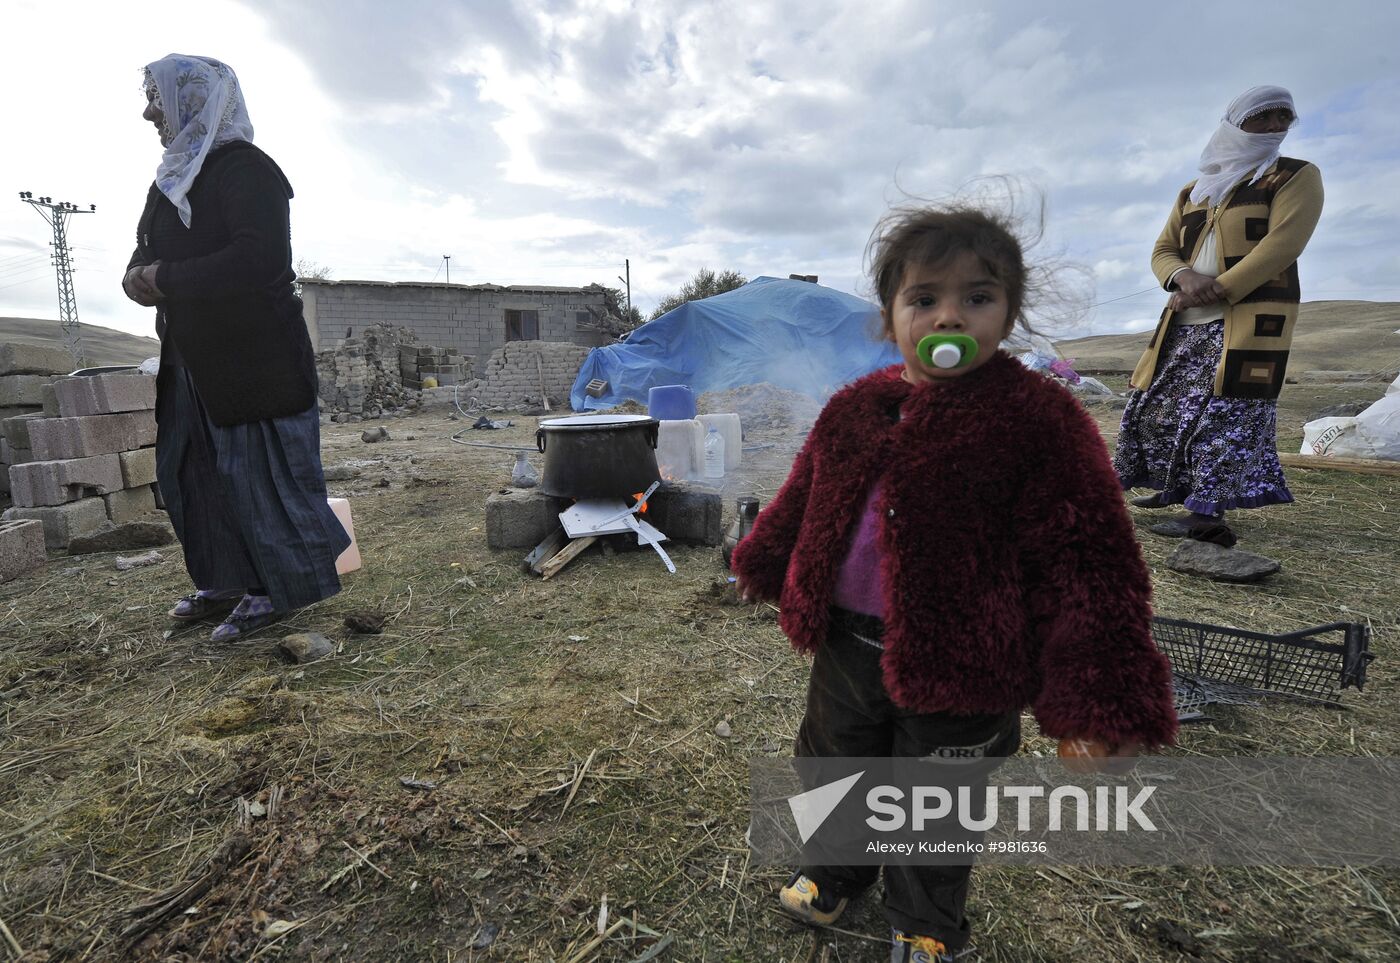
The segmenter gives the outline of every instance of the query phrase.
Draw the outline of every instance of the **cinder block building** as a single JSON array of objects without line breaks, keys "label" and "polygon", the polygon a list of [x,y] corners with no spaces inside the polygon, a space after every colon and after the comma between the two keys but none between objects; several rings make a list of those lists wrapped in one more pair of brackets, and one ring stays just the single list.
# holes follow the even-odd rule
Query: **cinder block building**
[{"label": "cinder block building", "polygon": [[367,328],[380,322],[413,329],[421,343],[458,350],[462,354],[484,360],[510,341],[539,341],[572,343],[591,348],[611,343],[614,339],[600,323],[608,314],[603,287],[595,285],[584,287],[473,285],[416,282],[338,281],[307,279],[300,281],[307,328],[317,351],[332,347],[342,338],[361,337]]}]

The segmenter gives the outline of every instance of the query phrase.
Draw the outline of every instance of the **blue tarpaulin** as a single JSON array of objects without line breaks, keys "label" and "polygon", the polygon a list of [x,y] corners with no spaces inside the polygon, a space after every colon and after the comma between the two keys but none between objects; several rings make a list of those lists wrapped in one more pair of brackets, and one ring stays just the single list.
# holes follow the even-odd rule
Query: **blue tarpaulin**
[{"label": "blue tarpaulin", "polygon": [[[593,350],[584,361],[569,398],[574,411],[609,409],[629,399],[647,404],[649,389],[660,385],[687,385],[697,394],[765,382],[823,400],[837,388],[865,374],[902,360],[894,344],[879,339],[878,308],[860,298],[809,282],[760,277],[733,291],[685,304],[633,330],[622,342]],[[586,385],[594,379],[608,382],[608,391],[596,399],[585,394]]]}]

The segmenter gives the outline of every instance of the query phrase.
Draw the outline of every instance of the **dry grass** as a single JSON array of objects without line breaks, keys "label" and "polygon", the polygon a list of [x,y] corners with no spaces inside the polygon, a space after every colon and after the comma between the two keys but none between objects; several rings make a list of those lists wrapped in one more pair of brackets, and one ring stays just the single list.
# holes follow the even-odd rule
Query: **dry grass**
[{"label": "dry grass", "polygon": [[[875,899],[860,902],[838,932],[810,932],[774,912],[781,870],[748,865],[745,843],[748,757],[785,753],[801,715],[807,666],[785,646],[770,608],[732,605],[715,587],[722,574],[717,549],[677,547],[672,578],[650,552],[585,555],[548,584],[520,575],[517,554],[484,548],[484,496],[507,478],[511,453],[447,443],[462,423],[426,415],[390,425],[394,441],[363,446],[354,425],[326,431],[326,464],[376,459],[348,486],[366,569],[348,579],[344,593],[240,645],[216,647],[197,629],[166,636],[165,607],[187,588],[175,550],[161,566],[116,573],[109,555],[57,561],[0,593],[0,921],[0,958],[20,947],[34,959],[300,959],[852,961],[884,959],[886,930]],[[1175,960],[1394,960],[1400,941],[1400,874],[1390,870],[984,868],[974,878],[978,961]],[[1283,574],[1258,587],[1189,581],[1161,567],[1168,545],[1143,533],[1162,614],[1279,631],[1344,618],[1371,621],[1378,658],[1365,694],[1347,693],[1347,712],[1281,704],[1215,712],[1215,724],[1185,730],[1179,753],[1395,755],[1400,749],[1400,711],[1392,669],[1400,613],[1397,479],[1296,471],[1297,504],[1240,518],[1245,545],[1284,560]],[[769,435],[733,487],[771,498],[793,453],[792,439]],[[277,636],[295,630],[319,630],[340,642],[336,656],[307,666],[284,665],[273,651]],[[341,625],[347,614],[368,609],[389,616],[383,635],[353,635]],[[519,417],[520,427],[481,435],[491,443],[528,444],[534,420]],[[1026,751],[1051,751],[1028,723]],[[607,894],[607,939],[598,939],[599,904]]]}]

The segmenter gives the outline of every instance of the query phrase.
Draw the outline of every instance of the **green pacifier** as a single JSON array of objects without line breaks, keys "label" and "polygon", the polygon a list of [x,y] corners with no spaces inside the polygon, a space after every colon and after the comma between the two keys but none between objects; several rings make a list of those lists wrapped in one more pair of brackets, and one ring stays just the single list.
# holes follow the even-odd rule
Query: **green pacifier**
[{"label": "green pacifier", "polygon": [[928,365],[944,369],[949,369],[966,366],[974,360],[978,352],[978,343],[974,338],[961,334],[945,335],[931,334],[922,338],[917,344],[916,351],[921,361]]}]

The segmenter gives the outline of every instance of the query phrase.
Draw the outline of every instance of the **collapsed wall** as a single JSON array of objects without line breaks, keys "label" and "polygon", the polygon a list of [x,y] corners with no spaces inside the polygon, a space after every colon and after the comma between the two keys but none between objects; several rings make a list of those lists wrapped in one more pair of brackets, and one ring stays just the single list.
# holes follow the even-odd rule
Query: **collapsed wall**
[{"label": "collapsed wall", "polygon": [[445,385],[470,377],[473,359],[448,349],[418,343],[412,329],[380,323],[369,328],[361,338],[344,338],[317,354],[318,401],[323,417],[340,422],[365,420],[408,413],[421,407],[450,401],[441,391],[420,389],[423,382],[429,375]]},{"label": "collapsed wall", "polygon": [[569,408],[569,396],[583,362],[592,349],[571,343],[528,340],[510,342],[493,352],[483,369],[482,377],[461,383],[460,397],[464,406],[492,408],[514,408],[541,407],[545,398],[552,409]]}]

